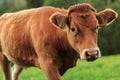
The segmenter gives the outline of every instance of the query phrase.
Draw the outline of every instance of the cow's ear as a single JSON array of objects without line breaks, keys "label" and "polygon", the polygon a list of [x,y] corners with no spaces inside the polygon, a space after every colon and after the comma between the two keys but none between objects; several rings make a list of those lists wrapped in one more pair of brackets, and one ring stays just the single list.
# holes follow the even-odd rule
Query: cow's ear
[{"label": "cow's ear", "polygon": [[62,29],[66,29],[67,24],[67,20],[66,16],[58,12],[54,13],[50,18],[50,22],[54,25]]},{"label": "cow's ear", "polygon": [[114,21],[117,17],[118,16],[117,12],[113,11],[115,10],[110,9],[106,9],[96,14],[96,16],[98,20],[98,25],[101,27],[108,25]]}]

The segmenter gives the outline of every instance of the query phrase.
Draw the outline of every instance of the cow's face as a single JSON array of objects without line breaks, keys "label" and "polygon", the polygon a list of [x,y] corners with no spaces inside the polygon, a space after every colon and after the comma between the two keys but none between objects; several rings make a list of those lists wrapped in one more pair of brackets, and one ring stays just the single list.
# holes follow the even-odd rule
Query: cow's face
[{"label": "cow's face", "polygon": [[85,4],[80,4],[72,6],[69,8],[68,13],[66,16],[62,14],[57,12],[58,13],[53,14],[51,18],[52,23],[56,25],[62,29],[66,29],[67,33],[68,40],[70,44],[79,54],[81,58],[81,59],[85,59],[89,61],[91,61],[96,59],[101,56],[100,51],[97,45],[98,28],[106,25],[112,22],[117,17],[117,13],[114,11],[110,9],[107,9],[98,13],[96,13],[96,11],[91,5],[84,3]]}]

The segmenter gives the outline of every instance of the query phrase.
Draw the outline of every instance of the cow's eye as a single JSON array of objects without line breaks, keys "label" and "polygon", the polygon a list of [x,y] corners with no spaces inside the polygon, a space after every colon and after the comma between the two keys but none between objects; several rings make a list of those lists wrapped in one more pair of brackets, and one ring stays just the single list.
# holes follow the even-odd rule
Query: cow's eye
[{"label": "cow's eye", "polygon": [[99,26],[97,26],[96,29],[99,29]]},{"label": "cow's eye", "polygon": [[102,27],[97,26],[96,29],[98,30]]},{"label": "cow's eye", "polygon": [[99,28],[99,26],[96,26],[96,32],[98,32]]},{"label": "cow's eye", "polygon": [[76,35],[78,32],[76,28],[75,27],[71,27],[71,29],[70,29],[73,34]]},{"label": "cow's eye", "polygon": [[75,32],[75,28],[73,26],[71,29],[72,32]]}]

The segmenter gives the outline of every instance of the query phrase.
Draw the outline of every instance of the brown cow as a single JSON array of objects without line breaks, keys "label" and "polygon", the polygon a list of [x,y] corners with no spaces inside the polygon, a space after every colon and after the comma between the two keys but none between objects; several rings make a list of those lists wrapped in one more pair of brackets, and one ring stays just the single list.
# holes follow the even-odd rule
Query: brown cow
[{"label": "brown cow", "polygon": [[[79,4],[71,6],[68,10],[58,9],[60,8],[48,7],[44,7],[33,9],[12,13],[7,13],[1,16],[0,19],[0,65],[4,76],[4,80],[18,80],[18,76],[24,67],[34,66],[39,68],[43,70],[49,80],[61,80],[61,76],[66,72],[66,70],[76,65],[76,63],[79,58],[89,60],[87,61],[92,61],[101,56],[100,51],[97,45],[97,41],[98,27],[102,27],[114,21],[117,17],[117,13],[114,11],[110,9],[106,9],[98,13],[96,13],[96,11],[92,6],[87,3],[82,3],[84,4]],[[14,65],[12,69],[12,74],[11,76],[10,69],[10,65],[11,61]]]}]

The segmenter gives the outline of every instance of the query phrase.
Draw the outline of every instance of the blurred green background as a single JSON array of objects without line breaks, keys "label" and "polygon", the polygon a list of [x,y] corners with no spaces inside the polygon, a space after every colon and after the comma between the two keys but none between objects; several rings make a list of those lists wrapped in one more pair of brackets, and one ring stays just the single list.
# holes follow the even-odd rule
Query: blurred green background
[{"label": "blurred green background", "polygon": [[[111,8],[118,12],[119,15],[120,13],[120,0],[0,0],[0,15],[1,15],[7,12],[13,12],[25,9],[34,8],[44,6],[52,6],[56,7],[63,8],[67,9],[69,6],[80,3],[86,3],[86,2],[91,4],[92,5],[96,8],[98,12],[106,8]],[[120,23],[120,18],[118,17],[116,21],[107,27],[105,27],[99,30],[99,33],[98,44],[102,53],[102,55],[109,55],[120,54],[120,28],[119,21]]]}]

